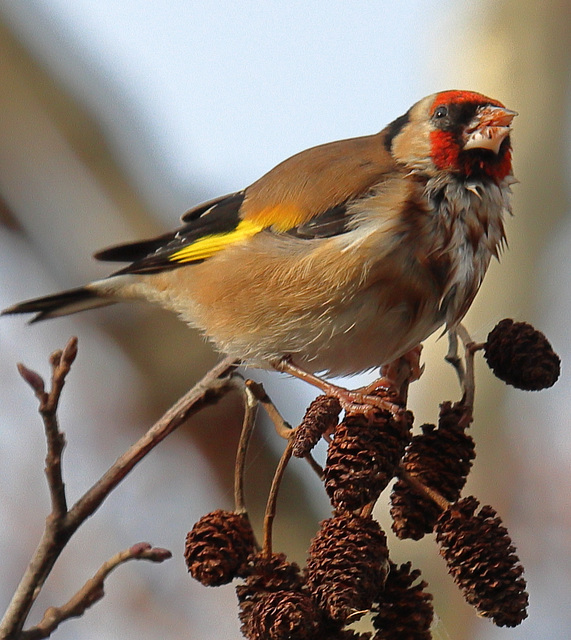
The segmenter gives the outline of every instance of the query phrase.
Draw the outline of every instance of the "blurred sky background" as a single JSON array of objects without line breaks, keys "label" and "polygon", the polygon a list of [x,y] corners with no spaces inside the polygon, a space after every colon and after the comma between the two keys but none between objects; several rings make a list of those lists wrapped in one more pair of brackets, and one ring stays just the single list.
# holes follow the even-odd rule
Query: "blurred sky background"
[{"label": "blurred sky background", "polygon": [[[497,508],[508,527],[526,570],[531,601],[528,620],[516,629],[497,629],[466,605],[447,574],[432,539],[417,543],[388,542],[396,561],[412,559],[429,582],[439,618],[434,637],[455,640],[568,639],[571,626],[571,440],[569,422],[571,408],[569,320],[571,316],[569,182],[571,161],[570,44],[571,5],[568,0],[426,1],[195,2],[191,1],[0,0],[0,307],[106,275],[110,270],[89,257],[98,248],[174,228],[182,211],[201,201],[242,188],[289,155],[322,142],[376,132],[427,93],[461,87],[491,95],[521,113],[514,123],[515,172],[522,184],[514,186],[514,217],[506,222],[510,248],[499,265],[493,265],[466,322],[475,339],[482,340],[503,316],[530,321],[545,332],[563,359],[562,379],[551,391],[529,394],[506,388],[478,365],[475,436],[479,454],[466,491]],[[63,466],[71,503],[217,359],[199,337],[167,313],[142,305],[122,306],[28,327],[20,316],[0,320],[0,607],[3,612],[39,538],[49,503],[42,470],[45,447],[35,399],[15,371],[18,360],[48,376],[48,354],[77,334],[80,351],[64,392],[60,416],[68,441]],[[173,550],[175,558],[160,566],[133,562],[110,576],[106,597],[82,618],[64,623],[56,633],[59,639],[241,638],[233,588],[205,589],[188,578],[181,556],[185,533],[201,515],[217,508],[232,508],[232,466],[240,419],[240,399],[231,397],[174,434],[137,467],[67,547],[29,619],[35,623],[48,605],[61,605],[110,555],[142,539]],[[319,482],[300,461],[291,463],[276,522],[276,548],[301,563],[318,521],[329,515],[328,501]],[[431,339],[425,350],[426,373],[410,394],[418,424],[437,419],[438,402],[459,397],[454,375],[442,361],[446,345]],[[251,453],[248,499],[257,528],[276,459],[283,445],[262,420]],[[256,373],[290,422],[297,423],[315,391],[277,374]],[[378,517],[388,529],[386,493],[379,502]]]}]

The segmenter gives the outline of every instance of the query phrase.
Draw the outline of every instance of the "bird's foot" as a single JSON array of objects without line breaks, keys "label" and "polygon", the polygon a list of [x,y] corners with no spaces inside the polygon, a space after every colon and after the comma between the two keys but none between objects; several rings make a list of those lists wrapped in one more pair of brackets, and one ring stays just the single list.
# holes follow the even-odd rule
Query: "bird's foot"
[{"label": "bird's foot", "polygon": [[424,370],[424,365],[420,365],[420,358],[422,350],[422,345],[420,344],[395,360],[385,365],[381,369],[381,380],[385,380],[393,386],[398,388],[405,380],[409,383],[418,380],[421,376]]},{"label": "bird's foot", "polygon": [[395,387],[386,385],[383,378],[366,387],[352,390],[331,383],[301,368],[293,363],[288,356],[274,363],[274,369],[286,373],[304,381],[321,390],[324,394],[336,397],[345,411],[349,413],[365,413],[370,410],[381,409],[396,414],[402,411],[402,406],[392,401],[395,395],[390,393]]},{"label": "bird's foot", "polygon": [[422,345],[420,344],[395,360],[381,367],[381,378],[373,382],[371,387],[390,390],[404,400],[407,397],[409,384],[419,379],[424,371],[424,365],[420,365],[420,358],[422,350]]}]

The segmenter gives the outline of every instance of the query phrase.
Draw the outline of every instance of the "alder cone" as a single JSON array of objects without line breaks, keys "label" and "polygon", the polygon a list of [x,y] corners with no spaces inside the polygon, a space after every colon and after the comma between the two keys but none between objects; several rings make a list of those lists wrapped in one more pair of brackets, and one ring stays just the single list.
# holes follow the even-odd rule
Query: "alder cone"
[{"label": "alder cone", "polygon": [[349,414],[337,427],[329,447],[325,471],[325,487],[333,506],[337,512],[354,511],[376,500],[392,479],[406,447],[410,440],[410,431],[413,420],[412,412],[403,411],[395,417],[388,411],[375,410],[367,414]]},{"label": "alder cone", "polygon": [[318,615],[312,599],[306,594],[300,591],[285,591],[268,592],[260,595],[253,606],[249,623],[247,629],[247,637],[251,640],[313,640],[318,627]]},{"label": "alder cone", "polygon": [[375,598],[384,585],[388,567],[388,552],[384,533],[377,522],[372,519],[346,513],[323,521],[320,529],[311,543],[307,565],[307,588],[322,611],[332,620],[338,623],[342,623],[357,612],[363,612],[371,607]]},{"label": "alder cone", "polygon": [[255,545],[254,535],[250,523],[246,516],[223,510],[217,510],[202,517],[187,535],[184,555],[188,570],[195,579],[207,586],[219,586],[230,582],[235,578],[242,575],[242,571],[249,555],[253,552]]},{"label": "alder cone", "polygon": [[496,376],[508,384],[520,389],[532,391],[545,389],[554,385],[560,374],[560,358],[553,350],[545,335],[527,323],[504,319],[489,333],[485,346],[484,356],[488,364]]},{"label": "alder cone", "polygon": [[241,629],[246,638],[256,631],[252,631],[254,609],[258,602],[269,594],[292,592],[301,592],[304,583],[298,564],[289,562],[284,553],[276,553],[266,556],[260,552],[251,556],[245,570],[246,578],[244,583],[236,587],[239,606],[239,616],[241,623]]},{"label": "alder cone", "polygon": [[337,425],[339,413],[341,412],[341,405],[339,401],[336,397],[324,395],[320,395],[311,403],[307,410],[301,423],[296,430],[294,436],[293,455],[297,457],[303,457],[307,455],[319,441],[324,433],[332,429]]},{"label": "alder cone", "polygon": [[434,615],[432,604],[432,595],[424,591],[427,585],[425,581],[416,582],[420,575],[420,570],[411,570],[411,562],[398,566],[390,561],[390,570],[383,590],[379,595],[379,600],[373,620],[373,625],[377,632],[373,640],[432,640],[430,629]]},{"label": "alder cone", "polygon": [[[413,437],[402,461],[403,468],[426,486],[436,491],[450,502],[455,502],[460,496],[475,457],[475,444],[473,438],[464,432],[472,420],[471,410],[460,402],[456,403],[445,402],[441,404],[438,428],[428,423],[422,426],[422,434]],[[419,493],[405,480],[398,480],[394,487],[391,496],[391,515],[393,519],[392,529],[399,538],[411,538],[417,540],[431,532],[442,510],[435,502]]]},{"label": "alder cone", "polygon": [[437,541],[440,545],[440,551],[448,566],[449,571],[469,602],[484,616],[492,618],[496,625],[513,627],[521,623],[527,616],[528,597],[525,581],[522,577],[523,570],[506,529],[492,507],[484,506],[476,513],[479,504],[476,498],[471,496],[458,501],[441,514],[435,528]]}]

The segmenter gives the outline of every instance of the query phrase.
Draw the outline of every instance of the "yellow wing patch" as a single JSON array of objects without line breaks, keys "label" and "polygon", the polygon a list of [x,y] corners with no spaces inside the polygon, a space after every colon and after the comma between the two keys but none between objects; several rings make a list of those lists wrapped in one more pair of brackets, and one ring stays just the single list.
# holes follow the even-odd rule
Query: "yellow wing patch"
[{"label": "yellow wing patch", "polygon": [[253,213],[249,211],[247,200],[244,208],[247,219],[264,228],[270,227],[277,232],[285,232],[307,221],[311,216],[309,212],[294,204],[286,202],[263,208],[258,211]]},{"label": "yellow wing patch", "polygon": [[285,232],[305,222],[309,216],[307,212],[292,204],[286,203],[264,208],[255,213],[246,212],[247,218],[240,221],[236,228],[231,231],[207,235],[178,250],[168,257],[169,262],[185,263],[198,261],[206,259],[230,245],[250,237],[267,228],[271,228],[277,232]]},{"label": "yellow wing patch", "polygon": [[197,261],[206,259],[230,245],[250,237],[263,230],[264,226],[256,222],[248,220],[242,220],[234,230],[205,236],[186,246],[169,256],[168,261],[173,262],[184,263]]}]

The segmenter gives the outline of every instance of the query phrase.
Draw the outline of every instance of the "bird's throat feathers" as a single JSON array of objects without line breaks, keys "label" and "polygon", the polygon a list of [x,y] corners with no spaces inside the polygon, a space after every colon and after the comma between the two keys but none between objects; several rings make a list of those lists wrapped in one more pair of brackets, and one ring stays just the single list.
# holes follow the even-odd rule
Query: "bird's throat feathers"
[{"label": "bird's throat feathers", "polygon": [[503,141],[500,151],[497,155],[487,149],[464,151],[460,148],[455,134],[450,131],[436,130],[430,132],[431,152],[432,159],[437,169],[444,171],[452,171],[468,178],[477,177],[485,177],[498,183],[508,176],[512,171],[510,141],[508,137]]}]

